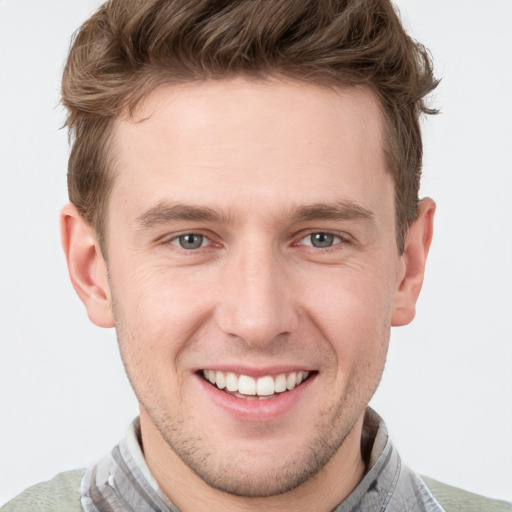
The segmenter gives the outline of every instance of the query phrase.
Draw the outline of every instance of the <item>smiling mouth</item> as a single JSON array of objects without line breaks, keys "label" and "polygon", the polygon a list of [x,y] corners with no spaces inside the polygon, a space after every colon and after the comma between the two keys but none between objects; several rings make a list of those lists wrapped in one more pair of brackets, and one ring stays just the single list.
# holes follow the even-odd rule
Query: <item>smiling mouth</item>
[{"label": "smiling mouth", "polygon": [[199,373],[207,381],[218,389],[228,393],[238,398],[251,399],[266,399],[273,398],[281,394],[294,389],[308,379],[313,372],[305,371],[300,371],[280,374],[276,376],[263,376],[258,378],[254,378],[246,375],[238,375],[232,372],[227,372],[211,370],[203,370]]}]

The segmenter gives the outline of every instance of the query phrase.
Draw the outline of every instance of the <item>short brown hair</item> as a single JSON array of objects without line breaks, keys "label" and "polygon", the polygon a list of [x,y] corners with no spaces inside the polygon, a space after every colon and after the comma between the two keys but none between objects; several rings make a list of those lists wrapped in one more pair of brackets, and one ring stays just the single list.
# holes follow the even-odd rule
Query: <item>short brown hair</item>
[{"label": "short brown hair", "polygon": [[69,196],[85,219],[95,227],[101,242],[105,235],[106,208],[114,177],[108,149],[113,122],[126,108],[132,113],[138,103],[160,84],[227,78],[240,75],[253,78],[282,77],[324,86],[367,86],[379,97],[386,124],[385,151],[388,169],[395,183],[396,231],[398,247],[402,251],[406,231],[417,215],[422,156],[422,143],[419,119],[420,113],[434,113],[426,105],[424,97],[437,86],[428,52],[405,33],[395,9],[389,0],[109,0],[81,26],[75,36],[64,71],[62,85],[62,102],[68,110],[67,124],[72,145],[68,170]]}]

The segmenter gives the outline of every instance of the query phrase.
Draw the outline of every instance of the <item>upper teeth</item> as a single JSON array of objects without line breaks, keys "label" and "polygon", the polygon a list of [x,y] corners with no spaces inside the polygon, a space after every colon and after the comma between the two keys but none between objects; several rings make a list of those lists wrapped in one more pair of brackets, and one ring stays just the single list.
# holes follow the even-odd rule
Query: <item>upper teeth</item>
[{"label": "upper teeth", "polygon": [[288,374],[280,374],[276,376],[264,376],[256,379],[246,375],[237,375],[231,372],[226,372],[211,370],[203,370],[203,377],[220,389],[225,389],[230,392],[237,392],[244,395],[250,395],[267,396],[293,389],[297,386],[309,376],[309,372],[304,371],[293,372]]}]

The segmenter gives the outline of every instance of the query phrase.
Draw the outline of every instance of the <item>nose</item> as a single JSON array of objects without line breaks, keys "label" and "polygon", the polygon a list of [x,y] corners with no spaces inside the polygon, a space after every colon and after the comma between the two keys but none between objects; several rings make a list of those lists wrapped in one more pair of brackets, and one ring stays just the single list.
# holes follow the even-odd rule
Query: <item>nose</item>
[{"label": "nose", "polygon": [[264,347],[278,338],[292,333],[297,327],[298,317],[293,288],[293,279],[290,278],[286,263],[272,248],[263,248],[252,245],[236,252],[226,265],[222,284],[220,288],[222,295],[217,310],[218,323],[221,330],[228,335],[236,337],[255,347]]}]

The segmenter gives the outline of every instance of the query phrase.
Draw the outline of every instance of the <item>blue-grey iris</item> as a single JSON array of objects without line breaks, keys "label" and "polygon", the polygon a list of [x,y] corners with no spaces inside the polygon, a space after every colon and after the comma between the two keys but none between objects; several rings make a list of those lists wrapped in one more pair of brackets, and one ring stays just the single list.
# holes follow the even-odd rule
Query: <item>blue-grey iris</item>
[{"label": "blue-grey iris", "polygon": [[311,242],[312,246],[319,248],[324,248],[331,247],[334,242],[334,235],[327,233],[315,233],[311,235]]},{"label": "blue-grey iris", "polygon": [[187,249],[195,249],[200,248],[203,242],[203,236],[195,234],[187,234],[179,237],[179,243],[182,248]]}]

